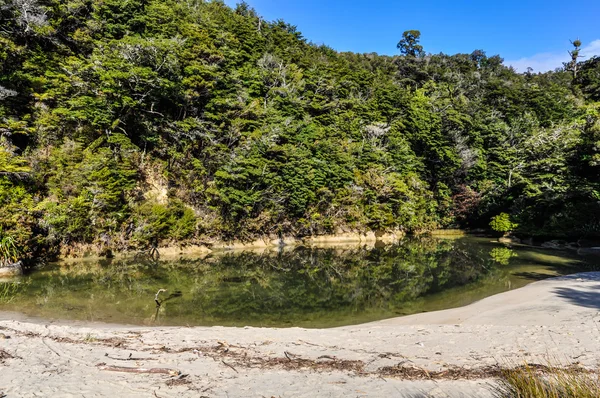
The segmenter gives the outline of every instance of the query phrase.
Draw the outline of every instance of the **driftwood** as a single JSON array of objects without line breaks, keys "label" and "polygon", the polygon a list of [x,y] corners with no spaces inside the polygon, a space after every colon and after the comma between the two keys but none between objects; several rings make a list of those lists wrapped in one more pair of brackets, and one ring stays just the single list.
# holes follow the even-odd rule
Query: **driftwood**
[{"label": "driftwood", "polygon": [[182,373],[179,370],[167,368],[145,368],[125,367],[121,366],[107,365],[103,363],[97,365],[99,370],[111,371],[133,373],[139,373],[162,374],[166,374],[172,376],[178,376]]},{"label": "driftwood", "polygon": [[154,299],[157,308],[161,306],[161,301],[159,300],[159,296],[161,292],[165,292],[168,290],[164,289],[159,289],[155,295],[155,299]]},{"label": "driftwood", "polygon": [[20,261],[13,263],[7,263],[0,261],[0,276],[15,276],[22,275],[23,273],[23,266],[21,261]]}]

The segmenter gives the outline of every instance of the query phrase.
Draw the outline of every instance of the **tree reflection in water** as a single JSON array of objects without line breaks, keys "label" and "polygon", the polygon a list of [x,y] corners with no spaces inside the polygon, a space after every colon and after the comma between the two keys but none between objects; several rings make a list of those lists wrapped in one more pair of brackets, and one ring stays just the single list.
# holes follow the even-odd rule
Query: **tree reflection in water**
[{"label": "tree reflection in water", "polygon": [[[594,264],[571,255],[545,252],[530,248],[506,248],[488,240],[468,237],[451,240],[416,238],[406,239],[399,244],[377,248],[323,249],[298,248],[260,254],[250,252],[215,254],[205,258],[191,258],[153,263],[129,260],[84,261],[48,267],[23,278],[22,285],[10,298],[0,301],[0,309],[8,309],[48,318],[60,318],[151,325],[231,325],[328,327],[365,322],[400,315],[464,305],[487,296],[545,277],[588,269]],[[159,288],[168,290],[156,306],[154,298]]]}]

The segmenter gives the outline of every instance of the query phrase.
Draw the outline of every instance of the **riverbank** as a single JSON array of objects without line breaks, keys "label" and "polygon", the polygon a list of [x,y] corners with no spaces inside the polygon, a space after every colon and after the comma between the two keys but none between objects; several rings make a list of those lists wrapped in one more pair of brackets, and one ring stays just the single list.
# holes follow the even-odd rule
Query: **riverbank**
[{"label": "riverbank", "polygon": [[[287,236],[283,237],[267,236],[251,241],[244,241],[238,240],[226,241],[215,239],[199,244],[170,243],[156,248],[159,256],[170,258],[180,256],[204,256],[213,253],[236,251],[272,251],[303,246],[319,248],[338,247],[361,247],[366,246],[371,248],[377,245],[384,245],[397,243],[407,235],[401,229],[391,231],[339,231],[334,234],[299,237]],[[82,259],[91,259],[111,257],[122,258],[131,257],[142,254],[138,251],[124,250],[116,251],[101,245],[91,244],[76,244],[60,248],[59,260]],[[459,230],[449,230],[445,232],[441,230],[431,232],[437,236],[444,236],[453,237],[464,236],[466,232]]]},{"label": "riverbank", "polygon": [[[251,241],[245,241],[235,240],[231,241],[213,240],[200,244],[180,243],[172,243],[160,246],[156,249],[159,257],[168,259],[184,256],[204,257],[213,254],[233,252],[276,252],[284,250],[291,250],[300,246],[316,248],[374,248],[398,243],[408,235],[397,229],[396,231],[380,232],[371,231],[365,232],[339,232],[335,234],[300,237],[265,237]],[[511,237],[495,238],[482,230],[473,231],[454,229],[442,229],[429,231],[424,235],[440,239],[457,239],[468,236],[475,236],[488,237],[501,243],[509,245],[517,244],[541,248],[574,251],[580,254],[600,253],[600,243],[595,240],[564,241],[560,240],[536,240],[532,238],[522,239]],[[143,256],[148,253],[132,250],[109,250],[101,245],[89,244],[76,244],[60,248],[57,261],[65,261],[86,259],[91,260],[107,258],[127,258]]]},{"label": "riverbank", "polygon": [[[254,396],[387,396],[490,397],[489,386],[499,367],[529,363],[559,363],[564,366],[572,364],[597,369],[600,352],[597,342],[600,335],[600,273],[585,273],[541,281],[516,290],[490,297],[466,307],[385,320],[368,324],[329,329],[290,329],[206,327],[148,328],[100,324],[66,323],[49,323],[4,313],[0,317],[0,390],[9,396],[66,395],[79,393],[87,397],[118,396],[195,396],[221,397]],[[162,374],[137,374],[105,370],[100,365],[175,369],[188,376],[180,378]]]}]

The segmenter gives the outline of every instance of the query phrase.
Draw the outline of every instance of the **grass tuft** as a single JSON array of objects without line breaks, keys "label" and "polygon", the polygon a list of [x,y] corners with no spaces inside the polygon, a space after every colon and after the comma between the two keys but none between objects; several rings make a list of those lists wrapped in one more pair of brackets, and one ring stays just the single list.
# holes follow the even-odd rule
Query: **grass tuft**
[{"label": "grass tuft", "polygon": [[501,379],[498,387],[494,387],[494,394],[498,398],[600,398],[600,381],[598,373],[592,372],[578,367],[562,368],[527,364],[521,367],[503,370]]}]

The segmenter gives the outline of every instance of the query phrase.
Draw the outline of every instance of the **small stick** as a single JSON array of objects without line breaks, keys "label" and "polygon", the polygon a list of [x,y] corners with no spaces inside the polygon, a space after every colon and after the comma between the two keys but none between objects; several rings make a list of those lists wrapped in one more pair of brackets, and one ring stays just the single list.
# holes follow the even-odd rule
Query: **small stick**
[{"label": "small stick", "polygon": [[131,361],[131,360],[135,361],[152,360],[155,358],[141,358],[133,357],[131,352],[127,358],[119,358],[110,356],[108,353],[105,353],[105,357],[115,360],[127,361]]},{"label": "small stick", "polygon": [[319,346],[321,345],[312,343],[299,339],[298,341],[305,344],[313,346]]},{"label": "small stick", "polygon": [[232,369],[237,373],[239,373],[233,366],[227,363],[223,360],[221,362]]}]

